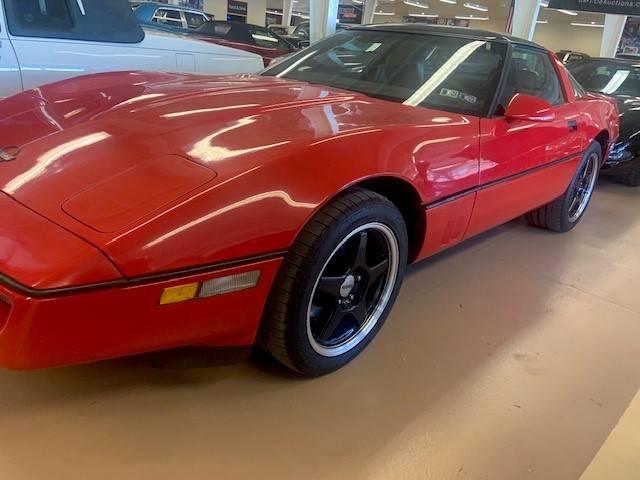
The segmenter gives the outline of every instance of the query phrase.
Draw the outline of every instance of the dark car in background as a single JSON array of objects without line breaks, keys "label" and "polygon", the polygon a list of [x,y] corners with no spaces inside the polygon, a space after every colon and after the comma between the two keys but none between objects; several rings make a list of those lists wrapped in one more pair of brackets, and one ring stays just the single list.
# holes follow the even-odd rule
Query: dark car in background
[{"label": "dark car in background", "polygon": [[571,63],[591,57],[588,54],[580,52],[568,50],[562,50],[556,53],[556,55],[561,62],[565,65]]},{"label": "dark car in background", "polygon": [[197,9],[175,5],[171,5],[160,3],[149,2],[137,4],[132,7],[141,25],[154,27],[159,29],[182,33],[190,33],[207,22],[213,19],[211,16]]},{"label": "dark car in background", "polygon": [[616,142],[611,149],[610,154],[602,168],[601,174],[609,176],[614,180],[630,186],[640,186],[640,60],[635,62],[630,60],[606,58],[592,58],[569,64],[568,68],[575,78],[585,90],[606,95],[615,98],[618,102],[620,114],[620,134]]},{"label": "dark car in background", "polygon": [[310,44],[310,24],[307,20],[306,22],[302,22],[295,26],[291,34],[287,35],[283,35],[283,38],[292,44],[297,48],[307,48]]},{"label": "dark car in background", "polygon": [[236,22],[220,21],[211,21],[203,24],[193,31],[202,40],[248,51],[262,56],[265,66],[269,65],[271,61],[277,58],[294,52],[296,49],[293,45],[267,28],[256,25]]}]

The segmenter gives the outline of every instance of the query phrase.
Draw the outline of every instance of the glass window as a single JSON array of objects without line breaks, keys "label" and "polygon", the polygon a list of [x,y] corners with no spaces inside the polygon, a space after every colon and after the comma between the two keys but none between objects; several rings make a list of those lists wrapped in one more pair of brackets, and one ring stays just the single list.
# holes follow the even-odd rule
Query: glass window
[{"label": "glass window", "polygon": [[31,37],[119,43],[137,43],[143,40],[145,35],[134,13],[131,9],[128,2],[116,2],[100,0],[46,0],[3,0],[4,9],[9,30],[15,37]]},{"label": "glass window", "polygon": [[22,0],[15,3],[16,14],[20,27],[28,29],[32,31],[67,31],[73,29],[73,24],[67,0]]},{"label": "glass window", "polygon": [[183,27],[181,12],[176,10],[164,9],[158,9],[155,14],[152,21],[158,23],[164,24],[169,26],[178,27]]},{"label": "glass window", "polygon": [[349,29],[328,38],[266,70],[263,74],[317,83],[355,91],[371,96],[415,106],[424,106],[453,112],[466,113],[481,116],[486,114],[495,94],[506,52],[505,43],[445,36],[409,34],[369,30]]},{"label": "glass window", "polygon": [[204,24],[207,20],[205,16],[201,14],[190,12],[184,12],[185,18],[189,29],[195,29],[199,27]]},{"label": "glass window", "polygon": [[252,25],[248,25],[248,29],[251,36],[256,44],[261,47],[270,48],[274,49],[279,47],[279,38],[267,29],[256,27]]},{"label": "glass window", "polygon": [[569,65],[569,70],[584,89],[611,95],[615,95],[640,96],[640,66],[631,62],[599,61],[593,61],[585,60]]},{"label": "glass window", "polygon": [[505,109],[514,95],[520,93],[531,95],[544,99],[553,105],[564,103],[564,97],[559,79],[548,55],[544,52],[525,48],[513,47],[511,63],[502,97],[499,106]]},{"label": "glass window", "polygon": [[296,36],[304,39],[308,39],[310,35],[309,32],[309,24],[307,23],[302,23],[298,25],[297,25],[293,33]]}]

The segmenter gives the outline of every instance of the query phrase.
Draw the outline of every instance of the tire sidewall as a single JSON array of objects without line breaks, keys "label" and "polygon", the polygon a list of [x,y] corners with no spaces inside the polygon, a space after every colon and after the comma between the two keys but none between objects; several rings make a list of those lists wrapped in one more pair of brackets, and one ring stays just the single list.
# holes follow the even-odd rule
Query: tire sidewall
[{"label": "tire sidewall", "polygon": [[596,153],[598,157],[598,163],[597,167],[599,172],[602,162],[602,149],[599,143],[594,141],[589,146],[585,152],[568,189],[567,190],[562,207],[561,225],[562,231],[568,231],[574,228],[581,220],[588,208],[593,196],[593,191],[583,211],[577,219],[573,221],[570,220],[569,210],[573,199],[573,195],[578,182],[580,173],[592,154]]},{"label": "tire sidewall", "polygon": [[[306,258],[303,266],[304,276],[297,286],[296,295],[289,316],[291,321],[287,330],[288,345],[296,347],[289,352],[296,363],[307,365],[305,370],[314,372],[318,375],[329,373],[341,367],[353,359],[366,347],[381,328],[392,307],[399,292],[407,262],[408,240],[407,230],[402,216],[392,203],[381,200],[372,202],[356,207],[334,223],[324,234],[319,247],[312,256]],[[308,306],[317,280],[322,272],[327,261],[338,245],[352,232],[361,226],[373,222],[382,223],[392,230],[398,242],[399,254],[399,263],[395,285],[384,311],[369,333],[353,349],[334,357],[328,357],[321,355],[315,351],[308,338],[307,327]]]}]

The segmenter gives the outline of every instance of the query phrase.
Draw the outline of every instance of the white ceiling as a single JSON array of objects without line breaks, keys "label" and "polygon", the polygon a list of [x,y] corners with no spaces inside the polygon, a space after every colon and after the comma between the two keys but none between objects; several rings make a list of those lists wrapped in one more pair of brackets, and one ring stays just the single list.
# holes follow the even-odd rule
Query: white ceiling
[{"label": "white ceiling", "polygon": [[[423,13],[430,14],[436,14],[442,17],[453,17],[461,15],[485,16],[491,19],[491,23],[506,22],[509,0],[468,0],[472,3],[479,4],[487,8],[487,12],[470,9],[464,6],[467,0],[451,0],[444,2],[440,0],[390,0],[378,0],[378,11],[396,13],[394,17],[379,15],[375,16],[374,23],[381,23],[390,21],[396,21],[406,15]],[[546,21],[550,25],[556,24],[561,26],[568,25],[572,22],[603,24],[605,15],[580,12],[576,15],[567,15],[557,10],[546,8],[541,8],[538,20]],[[297,0],[294,5],[294,11],[309,13],[309,0]],[[267,8],[282,8],[283,0],[267,0]],[[419,3],[429,7],[425,9],[411,5],[407,3]],[[340,4],[358,4],[349,0],[342,0]],[[456,1],[455,5],[448,2],[452,1]]]}]

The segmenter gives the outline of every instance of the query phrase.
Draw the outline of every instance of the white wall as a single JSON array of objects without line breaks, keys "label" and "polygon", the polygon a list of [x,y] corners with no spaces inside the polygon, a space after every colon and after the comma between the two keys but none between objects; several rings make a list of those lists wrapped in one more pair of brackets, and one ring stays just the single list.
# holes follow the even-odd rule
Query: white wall
[{"label": "white wall", "polygon": [[555,52],[562,50],[573,50],[585,53],[591,56],[599,56],[602,37],[602,28],[580,27],[565,25],[537,24],[533,41]]},{"label": "white wall", "polygon": [[204,11],[208,13],[213,14],[217,20],[226,20],[227,16],[227,4],[226,0],[204,0]]}]

